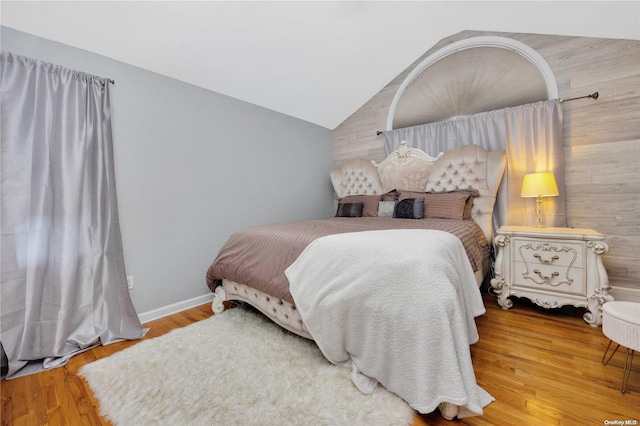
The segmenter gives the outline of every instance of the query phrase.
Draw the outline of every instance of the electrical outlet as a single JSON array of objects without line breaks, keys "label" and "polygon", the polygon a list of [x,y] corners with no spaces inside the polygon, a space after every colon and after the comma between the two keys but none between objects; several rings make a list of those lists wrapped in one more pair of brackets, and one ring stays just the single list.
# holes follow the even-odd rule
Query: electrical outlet
[{"label": "electrical outlet", "polygon": [[133,277],[133,275],[129,275],[128,277],[127,275],[127,281],[128,289],[131,290],[134,288]]}]

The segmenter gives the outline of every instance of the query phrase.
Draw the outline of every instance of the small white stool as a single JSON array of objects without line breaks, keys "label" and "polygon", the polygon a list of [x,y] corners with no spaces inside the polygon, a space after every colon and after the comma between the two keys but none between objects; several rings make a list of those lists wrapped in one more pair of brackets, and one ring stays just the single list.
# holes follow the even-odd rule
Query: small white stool
[{"label": "small white stool", "polygon": [[[613,301],[605,303],[602,307],[602,330],[605,336],[611,339],[603,355],[602,362],[603,366],[607,364],[621,345],[627,348],[621,392],[624,394],[627,389],[628,381],[631,370],[635,350],[640,350],[640,303],[623,301]],[[605,358],[613,341],[617,343],[616,348],[605,362]]]}]

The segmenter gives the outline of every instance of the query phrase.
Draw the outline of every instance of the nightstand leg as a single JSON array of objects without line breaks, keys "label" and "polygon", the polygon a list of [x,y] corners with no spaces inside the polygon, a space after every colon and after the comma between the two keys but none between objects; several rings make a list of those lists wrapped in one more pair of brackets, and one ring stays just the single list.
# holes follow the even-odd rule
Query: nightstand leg
[{"label": "nightstand leg", "polygon": [[500,307],[507,310],[513,306],[513,302],[508,297],[510,293],[509,286],[505,279],[505,268],[506,264],[505,259],[505,252],[510,241],[508,237],[498,235],[494,240],[495,244],[499,247],[494,266],[494,276],[490,281],[493,295],[497,296],[497,301]]}]

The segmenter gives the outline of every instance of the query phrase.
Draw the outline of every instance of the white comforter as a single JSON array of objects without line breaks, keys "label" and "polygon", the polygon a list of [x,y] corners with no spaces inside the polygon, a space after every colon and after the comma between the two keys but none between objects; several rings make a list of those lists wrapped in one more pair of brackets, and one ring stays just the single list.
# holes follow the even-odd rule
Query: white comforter
[{"label": "white comforter", "polygon": [[357,232],[323,237],[313,241],[286,271],[294,301],[313,338],[327,359],[336,365],[351,361],[365,376],[373,378],[405,400],[413,408],[422,413],[432,412],[444,401],[461,407],[457,417],[483,414],[483,408],[494,399],[477,385],[472,365],[469,345],[479,340],[474,317],[486,312],[463,245],[456,236],[442,231],[412,229]]}]

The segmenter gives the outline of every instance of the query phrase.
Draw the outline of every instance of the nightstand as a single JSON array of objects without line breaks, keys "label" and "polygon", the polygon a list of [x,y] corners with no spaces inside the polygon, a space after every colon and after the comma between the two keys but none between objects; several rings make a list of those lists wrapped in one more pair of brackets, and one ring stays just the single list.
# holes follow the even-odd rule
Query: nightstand
[{"label": "nightstand", "polygon": [[602,324],[602,306],[605,302],[614,300],[608,293],[609,287],[607,274],[602,261],[602,256],[610,248],[604,241],[606,236],[590,229],[549,227],[503,226],[498,231],[494,241],[498,249],[491,286],[500,306],[507,310],[514,305],[508,296],[525,297],[543,308],[557,308],[567,304],[588,309],[582,318],[594,327]]}]

